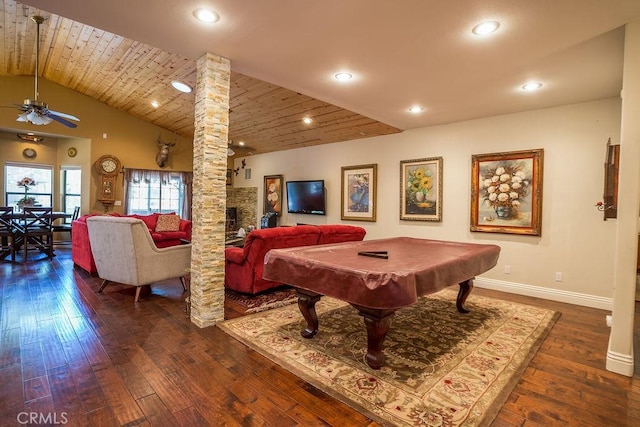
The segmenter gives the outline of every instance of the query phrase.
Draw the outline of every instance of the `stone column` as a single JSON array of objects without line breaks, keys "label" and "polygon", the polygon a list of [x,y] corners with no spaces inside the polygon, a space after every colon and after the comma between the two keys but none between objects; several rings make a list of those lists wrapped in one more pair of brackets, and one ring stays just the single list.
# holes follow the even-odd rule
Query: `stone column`
[{"label": "stone column", "polygon": [[207,53],[197,61],[197,72],[195,118],[195,130],[193,146],[193,191],[192,214],[193,223],[191,271],[191,321],[200,327],[207,327],[224,320],[224,250],[226,191],[227,146],[229,125],[230,63],[228,59]]}]

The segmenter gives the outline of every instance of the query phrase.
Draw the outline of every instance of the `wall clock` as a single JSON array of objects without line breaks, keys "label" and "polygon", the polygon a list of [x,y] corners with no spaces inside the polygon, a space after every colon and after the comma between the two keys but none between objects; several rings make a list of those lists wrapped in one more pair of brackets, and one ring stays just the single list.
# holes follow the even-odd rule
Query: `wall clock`
[{"label": "wall clock", "polygon": [[74,157],[77,155],[77,149],[74,147],[70,147],[68,150],[68,156],[73,158]]},{"label": "wall clock", "polygon": [[33,148],[25,148],[22,153],[24,157],[31,159],[36,157],[37,153]]},{"label": "wall clock", "polygon": [[105,207],[114,203],[116,197],[115,192],[115,188],[118,174],[121,168],[121,163],[114,155],[103,155],[96,161],[95,166],[96,170],[98,173],[98,180],[97,184],[98,190],[98,200],[102,202]]}]

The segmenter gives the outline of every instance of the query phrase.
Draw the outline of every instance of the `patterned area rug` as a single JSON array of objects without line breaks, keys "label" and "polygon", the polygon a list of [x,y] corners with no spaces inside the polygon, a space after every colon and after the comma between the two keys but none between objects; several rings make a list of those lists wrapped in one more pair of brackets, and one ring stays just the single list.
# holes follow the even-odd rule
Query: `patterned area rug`
[{"label": "patterned area rug", "polygon": [[471,295],[465,306],[472,311],[465,315],[458,313],[455,307],[456,292],[450,288],[422,299],[416,304],[396,312],[385,342],[386,365],[377,372],[366,365],[366,332],[362,318],[355,309],[345,303],[324,296],[316,306],[320,325],[318,334],[310,340],[301,337],[299,332],[307,326],[296,305],[281,308],[226,321],[217,325],[224,331],[320,389],[353,407],[377,422],[387,425],[464,426],[488,425],[494,418],[559,315],[554,311],[479,296]]},{"label": "patterned area rug", "polygon": [[294,288],[286,287],[288,288],[276,288],[257,295],[250,295],[236,292],[229,289],[225,289],[225,299],[230,300],[242,307],[244,313],[255,313],[292,304],[297,302],[296,292]]}]

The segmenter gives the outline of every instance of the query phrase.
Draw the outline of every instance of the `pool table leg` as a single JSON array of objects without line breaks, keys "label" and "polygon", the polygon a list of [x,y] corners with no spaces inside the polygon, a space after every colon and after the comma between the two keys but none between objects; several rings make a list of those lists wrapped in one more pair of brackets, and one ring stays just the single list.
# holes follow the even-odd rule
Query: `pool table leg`
[{"label": "pool table leg", "polygon": [[387,309],[373,309],[351,304],[359,311],[359,315],[363,316],[367,332],[367,348],[366,363],[373,369],[379,369],[384,365],[385,357],[383,353],[383,344],[392,321],[395,310]]},{"label": "pool table leg", "polygon": [[464,307],[464,302],[465,304],[467,298],[471,292],[474,286],[473,283],[473,279],[470,279],[463,282],[459,283],[460,288],[458,294],[456,302],[456,306],[457,310],[461,313],[469,313],[469,310]]},{"label": "pool table leg", "polygon": [[301,332],[302,337],[310,339],[314,337],[317,333],[319,324],[317,314],[315,310],[315,304],[321,299],[322,295],[310,291],[299,289],[297,289],[298,301],[298,306],[301,313],[307,322],[307,328]]}]

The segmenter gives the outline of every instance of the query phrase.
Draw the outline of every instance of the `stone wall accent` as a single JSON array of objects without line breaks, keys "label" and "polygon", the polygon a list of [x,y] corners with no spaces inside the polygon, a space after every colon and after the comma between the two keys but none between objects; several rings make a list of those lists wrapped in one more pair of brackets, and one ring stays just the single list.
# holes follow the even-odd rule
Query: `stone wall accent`
[{"label": "stone wall accent", "polygon": [[252,225],[259,229],[259,224],[256,224],[257,218],[257,197],[258,187],[243,187],[239,188],[227,188],[227,207],[236,207],[238,215],[238,224],[235,229],[241,227],[248,231],[249,226]]},{"label": "stone wall accent", "polygon": [[230,60],[213,54],[207,53],[197,60],[197,79],[195,91],[195,130],[193,148],[193,192],[192,215],[193,222],[191,276],[191,321],[199,327],[207,327],[224,320],[224,252],[226,193],[227,148],[229,121],[230,71]]}]

